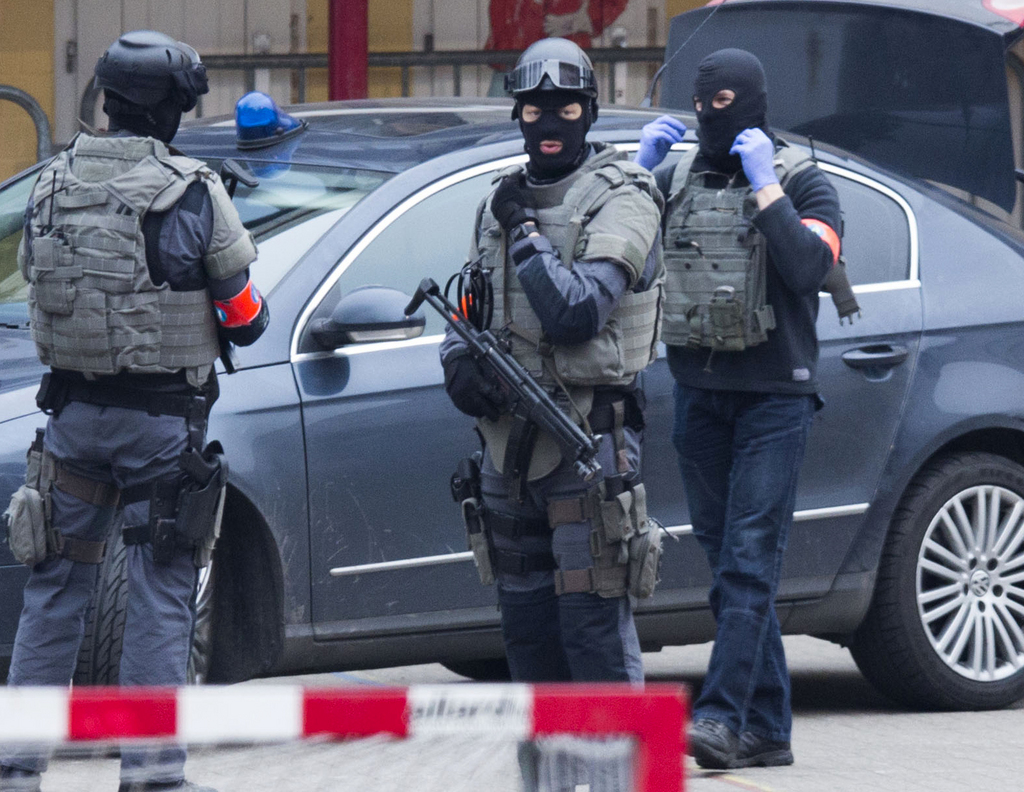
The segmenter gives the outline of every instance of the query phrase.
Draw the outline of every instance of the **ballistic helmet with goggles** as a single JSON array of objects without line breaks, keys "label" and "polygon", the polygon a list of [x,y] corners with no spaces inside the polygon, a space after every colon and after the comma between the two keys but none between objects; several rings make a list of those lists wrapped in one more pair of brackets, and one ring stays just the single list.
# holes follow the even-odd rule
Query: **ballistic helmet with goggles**
[{"label": "ballistic helmet with goggles", "polygon": [[142,107],[153,107],[170,99],[185,113],[196,107],[198,97],[209,90],[206,69],[195,49],[160,32],[149,30],[139,30],[126,33],[116,40],[99,59],[95,68],[95,86]]},{"label": "ballistic helmet with goggles", "polygon": [[[597,85],[592,63],[584,51],[575,43],[567,39],[554,37],[542,39],[530,45],[521,55],[512,71],[504,76],[505,91],[518,99],[524,94],[536,91],[550,91],[561,90],[581,93],[591,98],[591,121],[597,118]],[[518,116],[518,102],[513,112],[513,120]]]}]

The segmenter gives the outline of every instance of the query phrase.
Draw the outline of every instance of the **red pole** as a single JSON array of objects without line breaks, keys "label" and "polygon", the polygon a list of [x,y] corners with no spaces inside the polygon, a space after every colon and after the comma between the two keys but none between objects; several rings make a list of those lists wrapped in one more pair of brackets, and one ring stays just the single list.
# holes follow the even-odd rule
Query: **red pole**
[{"label": "red pole", "polygon": [[335,100],[367,98],[368,36],[368,0],[329,0],[328,76],[329,98]]}]

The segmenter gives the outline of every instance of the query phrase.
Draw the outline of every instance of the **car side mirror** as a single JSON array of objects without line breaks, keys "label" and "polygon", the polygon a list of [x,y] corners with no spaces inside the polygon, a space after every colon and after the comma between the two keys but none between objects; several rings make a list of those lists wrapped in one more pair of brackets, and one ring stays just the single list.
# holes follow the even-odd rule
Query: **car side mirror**
[{"label": "car side mirror", "polygon": [[310,325],[311,333],[319,345],[326,349],[336,349],[347,344],[406,340],[418,337],[423,333],[426,321],[422,309],[409,316],[404,315],[404,310],[410,299],[408,295],[396,289],[382,286],[364,286],[347,293],[333,309],[330,318],[315,319]]}]

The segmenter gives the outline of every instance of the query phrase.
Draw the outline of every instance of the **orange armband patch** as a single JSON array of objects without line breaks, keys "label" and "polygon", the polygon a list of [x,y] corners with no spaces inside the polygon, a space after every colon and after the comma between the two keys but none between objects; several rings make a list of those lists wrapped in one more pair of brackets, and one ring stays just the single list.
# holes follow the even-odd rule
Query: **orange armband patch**
[{"label": "orange armband patch", "polygon": [[840,255],[840,240],[837,234],[828,224],[816,219],[803,219],[800,221],[829,246],[833,256],[833,264],[837,263]]},{"label": "orange armband patch", "polygon": [[227,300],[215,300],[214,304],[219,324],[227,329],[249,325],[258,315],[262,306],[262,297],[250,279],[240,293]]}]

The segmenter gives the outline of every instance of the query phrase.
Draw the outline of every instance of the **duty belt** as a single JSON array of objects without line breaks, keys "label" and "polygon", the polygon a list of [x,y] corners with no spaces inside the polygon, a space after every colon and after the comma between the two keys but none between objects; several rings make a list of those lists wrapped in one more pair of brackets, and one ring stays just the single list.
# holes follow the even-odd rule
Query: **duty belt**
[{"label": "duty belt", "polygon": [[76,380],[48,372],[43,377],[36,400],[40,410],[57,416],[67,403],[79,402],[106,407],[117,407],[144,411],[152,415],[167,415],[187,417],[196,410],[196,398],[205,398],[191,391],[169,392],[154,391]]}]

